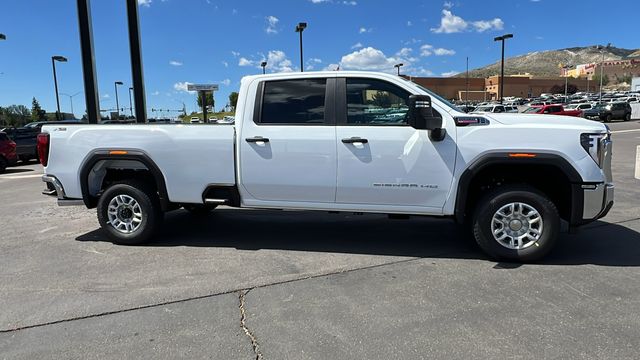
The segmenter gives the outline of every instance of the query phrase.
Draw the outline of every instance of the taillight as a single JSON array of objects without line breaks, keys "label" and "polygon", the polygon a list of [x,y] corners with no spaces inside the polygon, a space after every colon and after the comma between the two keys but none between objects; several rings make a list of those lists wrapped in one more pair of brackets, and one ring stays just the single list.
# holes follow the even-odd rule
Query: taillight
[{"label": "taillight", "polygon": [[48,161],[50,137],[48,133],[41,133],[37,135],[37,150],[40,162],[43,166],[47,166]]},{"label": "taillight", "polygon": [[15,150],[17,146],[15,142],[11,140],[8,143],[9,147],[14,150]]}]

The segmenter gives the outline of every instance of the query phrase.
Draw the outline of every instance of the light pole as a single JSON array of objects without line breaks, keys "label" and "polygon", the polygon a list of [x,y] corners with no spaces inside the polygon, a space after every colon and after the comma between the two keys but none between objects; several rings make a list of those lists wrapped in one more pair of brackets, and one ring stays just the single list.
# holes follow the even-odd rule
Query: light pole
[{"label": "light pole", "polygon": [[1,33],[0,34],[0,40],[6,40],[6,35]]},{"label": "light pole", "polygon": [[507,34],[497,37],[494,38],[494,41],[500,41],[502,42],[501,61],[501,68],[500,85],[500,89],[499,93],[500,103],[504,102],[503,101],[504,85],[504,58],[505,40],[511,38],[513,38],[513,34]]},{"label": "light pole", "polygon": [[133,87],[129,87],[129,93],[130,109],[130,114],[133,119],[132,99],[132,95]]},{"label": "light pole", "polygon": [[296,26],[295,31],[299,33],[300,51],[300,69],[302,73],[304,71],[303,60],[303,47],[302,34],[304,30],[305,30],[307,26],[307,22],[301,22]]},{"label": "light pole", "polygon": [[565,91],[564,95],[565,99],[565,103],[567,103],[568,87],[568,75],[567,70],[571,67],[568,65],[564,65],[563,67],[565,79]]},{"label": "light pole", "polygon": [[262,61],[260,65],[262,68],[262,73],[265,74],[266,72],[265,67],[266,69],[267,63],[266,61]]},{"label": "light pole", "polygon": [[119,81],[115,81],[114,84],[116,99],[116,109],[118,121],[120,118],[120,113],[118,93],[118,85],[123,85],[123,82]]},{"label": "light pole", "polygon": [[395,63],[394,68],[397,68],[397,75],[400,76],[400,68],[405,65],[403,63],[399,63],[397,64],[396,65]]},{"label": "light pole", "polygon": [[64,93],[60,93],[60,95],[63,95],[69,97],[70,101],[71,108],[71,112],[74,116],[75,117],[73,106],[73,97],[74,97],[84,92],[81,92],[83,91],[79,92],[78,92],[72,95],[71,95]]},{"label": "light pole", "polygon": [[[602,102],[603,79],[603,75],[604,59],[604,48],[600,46],[597,46],[597,47],[602,55],[602,60],[600,66],[600,85],[599,102]],[[607,46],[607,49],[610,45],[610,42]]]},{"label": "light pole", "polygon": [[466,83],[465,102],[465,106],[469,107],[468,106],[468,102],[469,84],[469,58],[467,55],[466,60]]},{"label": "light pole", "polygon": [[60,109],[59,98],[58,89],[57,78],[55,62],[57,61],[61,62],[65,62],[69,61],[63,56],[52,56],[51,58],[52,64],[54,81],[56,100],[57,105],[56,120],[60,120]]}]

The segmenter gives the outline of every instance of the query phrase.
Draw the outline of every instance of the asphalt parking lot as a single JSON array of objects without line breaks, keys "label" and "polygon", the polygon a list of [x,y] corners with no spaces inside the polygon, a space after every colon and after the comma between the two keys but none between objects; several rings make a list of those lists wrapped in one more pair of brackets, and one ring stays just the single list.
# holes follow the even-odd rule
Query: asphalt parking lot
[{"label": "asphalt parking lot", "polygon": [[181,210],[167,214],[161,234],[149,245],[132,247],[112,245],[98,228],[95,211],[79,207],[56,207],[55,200],[42,195],[41,166],[33,164],[10,168],[0,179],[0,358],[106,358],[321,359],[346,358],[402,359],[425,358],[637,358],[640,344],[640,180],[634,179],[636,148],[640,143],[640,121],[610,124],[614,134],[613,174],[616,185],[616,204],[607,217],[582,229],[578,234],[563,234],[559,246],[543,263],[523,265],[489,261],[453,222],[421,218],[390,220],[385,216],[246,210],[222,208],[203,218],[193,217]]}]

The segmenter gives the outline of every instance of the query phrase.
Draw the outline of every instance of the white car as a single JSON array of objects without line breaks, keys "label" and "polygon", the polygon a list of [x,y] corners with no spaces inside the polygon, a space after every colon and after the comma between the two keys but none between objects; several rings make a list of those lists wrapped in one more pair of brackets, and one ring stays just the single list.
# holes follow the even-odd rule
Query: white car
[{"label": "white car", "polygon": [[199,117],[191,117],[190,122],[191,124],[195,124],[202,123],[202,122]]},{"label": "white car", "polygon": [[593,105],[590,103],[578,103],[574,104],[569,104],[563,107],[567,110],[587,110],[593,108]]},{"label": "white car", "polygon": [[[135,244],[152,239],[166,212],[182,207],[190,211],[208,211],[220,205],[244,208],[358,212],[430,216],[468,224],[479,246],[492,258],[531,262],[546,255],[557,242],[562,219],[573,228],[605,216],[613,204],[614,187],[611,176],[611,136],[606,126],[598,122],[563,116],[502,113],[466,114],[429,90],[403,78],[382,73],[348,71],[285,73],[243,77],[237,105],[235,126],[99,125],[45,125],[37,143],[49,194],[56,195],[61,206],[78,204],[97,209],[98,220],[107,235],[116,243]],[[415,234],[420,241],[428,241],[429,233]],[[373,229],[363,229],[358,235],[364,237]]]},{"label": "white car", "polygon": [[473,113],[502,113],[507,112],[507,110],[506,106],[499,104],[488,104],[490,105],[485,105],[476,107],[472,112]]}]

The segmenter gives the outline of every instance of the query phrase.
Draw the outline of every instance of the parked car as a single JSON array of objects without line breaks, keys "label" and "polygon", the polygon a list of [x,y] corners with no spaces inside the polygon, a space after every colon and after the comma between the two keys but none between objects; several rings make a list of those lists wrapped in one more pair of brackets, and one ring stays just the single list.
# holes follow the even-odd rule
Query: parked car
[{"label": "parked car", "polygon": [[605,122],[609,122],[616,119],[621,119],[625,121],[630,121],[631,117],[632,110],[630,104],[626,102],[615,102],[613,103],[599,103],[595,105],[592,109],[585,110],[584,115],[585,118],[596,120],[601,120]]},{"label": "parked car", "polygon": [[477,106],[467,105],[461,105],[457,107],[462,111],[466,113],[472,112],[476,107]]},{"label": "parked car", "polygon": [[476,107],[472,112],[475,113],[502,113],[507,112],[505,106],[501,104],[488,104],[490,105],[485,105]]},{"label": "parked car", "polygon": [[10,139],[6,133],[0,131],[0,173],[4,173],[7,167],[14,165],[17,161],[16,147],[16,143]]},{"label": "parked car", "polygon": [[233,116],[224,116],[223,119],[217,121],[218,124],[234,124],[235,122],[235,117]]},{"label": "parked car", "polygon": [[202,123],[202,122],[199,117],[191,117],[190,122],[192,124],[197,124]]},{"label": "parked car", "polygon": [[43,125],[60,125],[65,124],[70,125],[77,124],[81,124],[85,123],[84,121],[80,120],[62,120],[58,121],[42,121],[32,122],[25,125],[24,128],[37,130],[39,133]]},{"label": "parked car", "polygon": [[581,111],[587,110],[592,108],[594,106],[590,103],[586,103],[582,102],[584,103],[575,103],[567,105],[564,108],[567,110],[583,110]]},{"label": "parked car", "polygon": [[579,117],[583,116],[583,111],[578,109],[573,110],[571,109],[564,109],[563,105],[557,104],[551,105],[532,106],[524,110],[523,113],[541,114],[558,115]]}]

